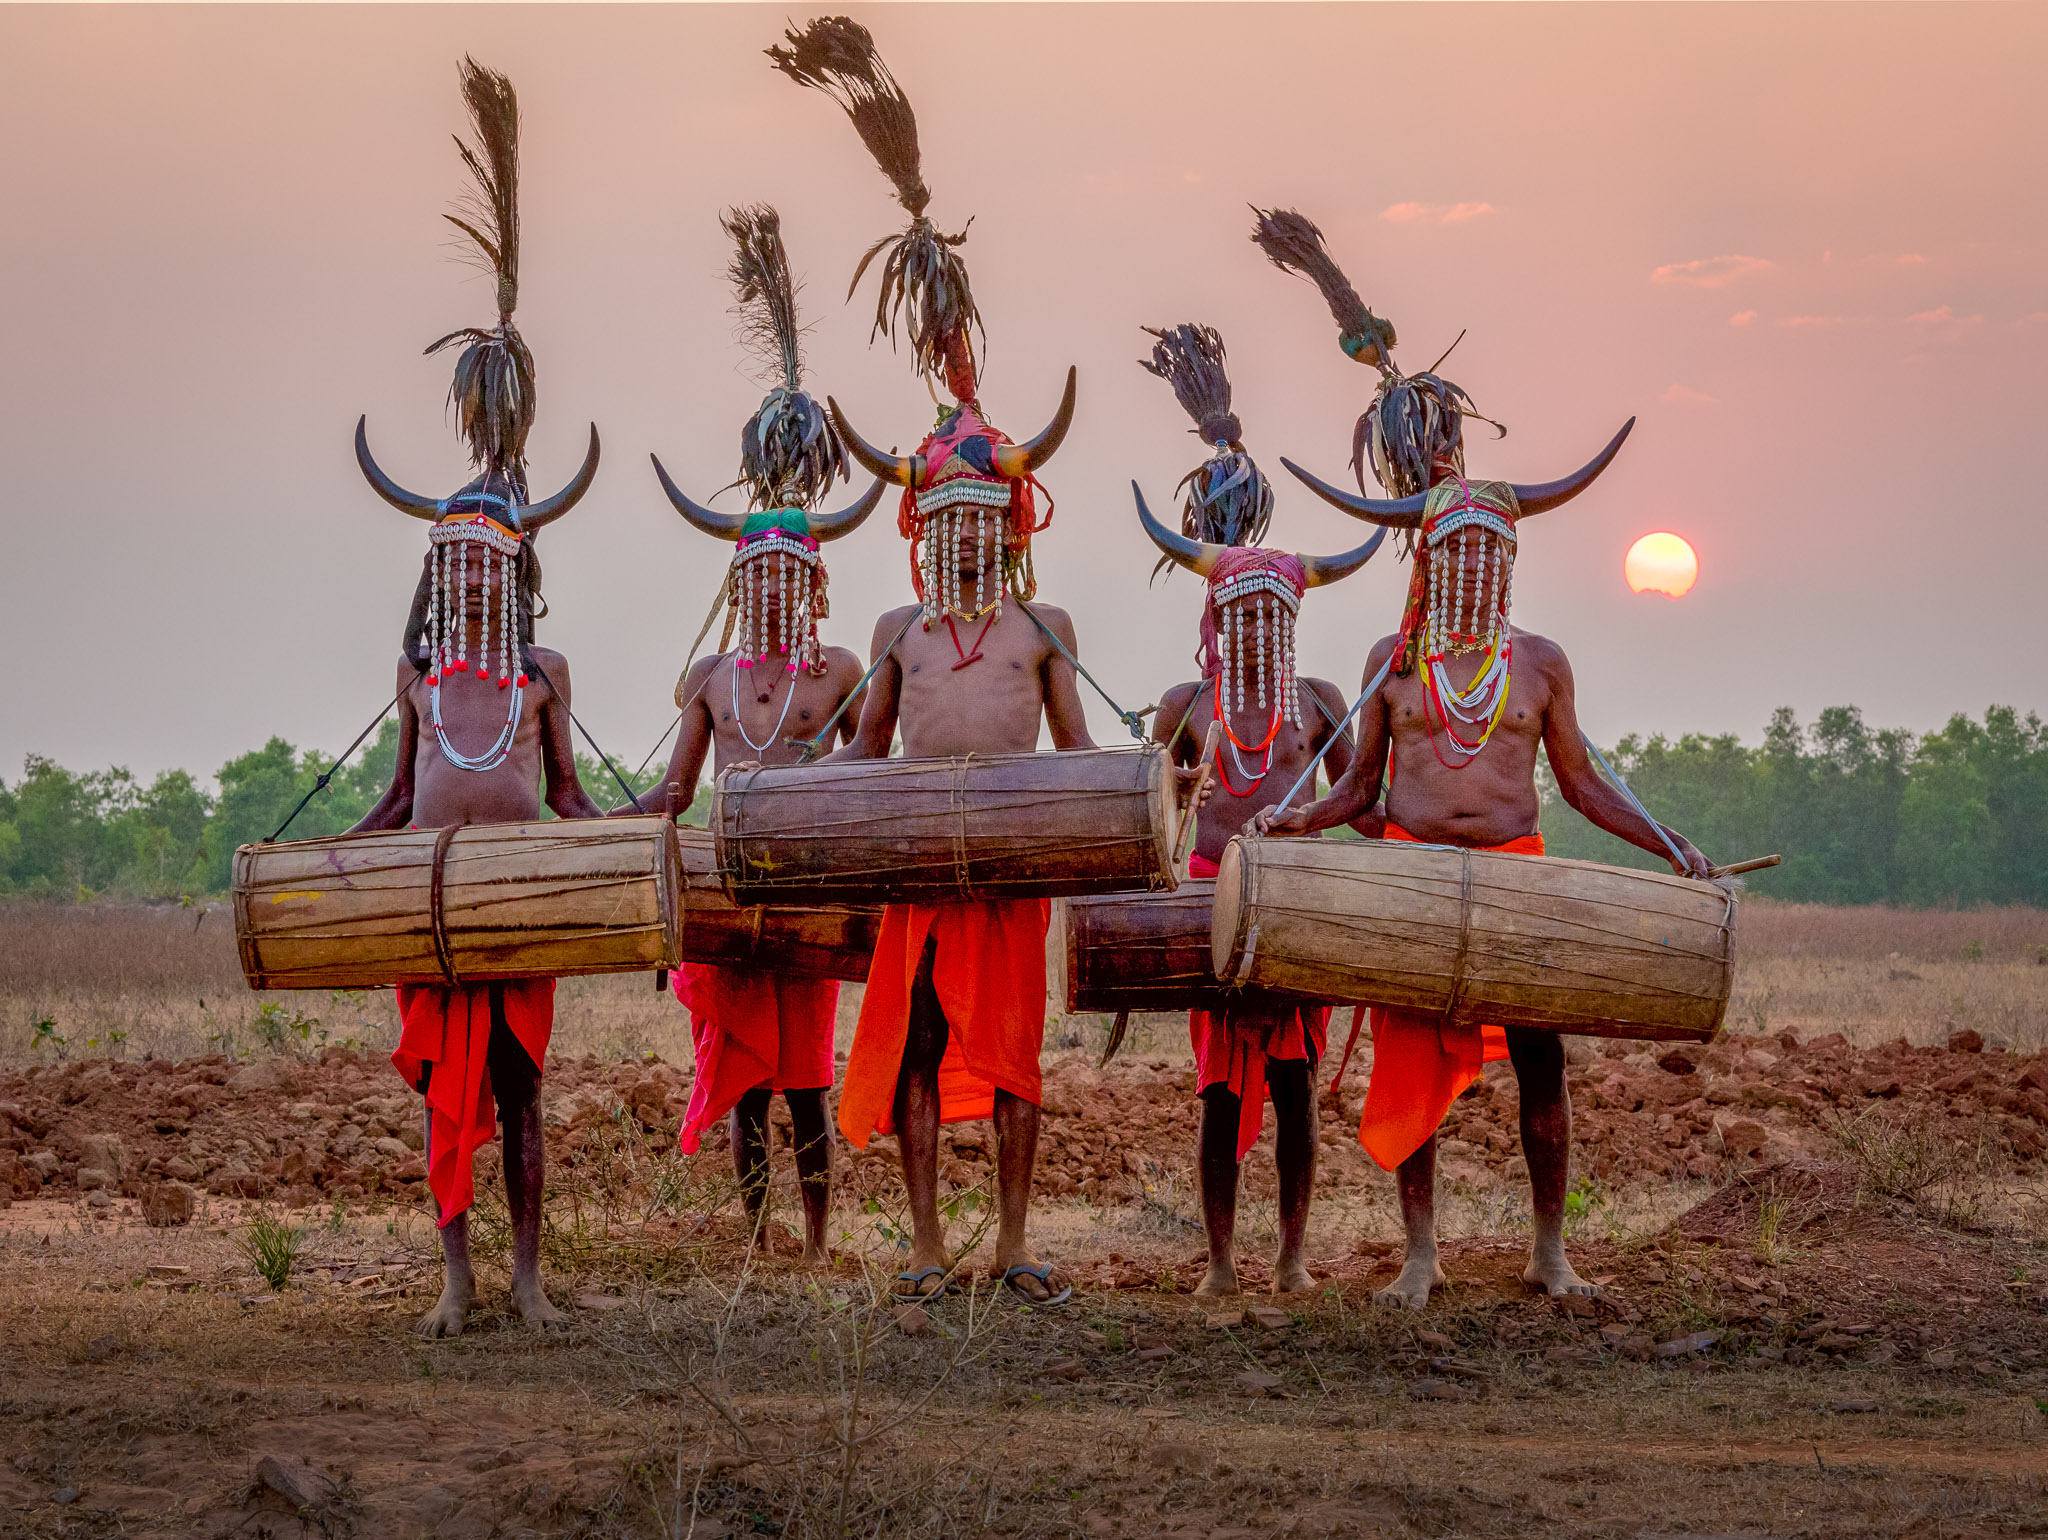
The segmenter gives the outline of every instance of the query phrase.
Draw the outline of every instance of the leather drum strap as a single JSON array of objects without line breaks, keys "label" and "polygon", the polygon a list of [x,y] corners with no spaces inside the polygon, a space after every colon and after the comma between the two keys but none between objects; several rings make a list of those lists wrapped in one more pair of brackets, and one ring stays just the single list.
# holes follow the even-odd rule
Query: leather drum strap
[{"label": "leather drum strap", "polygon": [[437,833],[432,857],[430,897],[430,919],[435,949],[446,986],[451,989],[459,987],[447,931],[445,908],[445,867],[447,853],[459,826],[442,827]]},{"label": "leather drum strap", "polygon": [[1450,995],[1443,1020],[1444,1026],[1454,1025],[1462,999],[1469,948],[1472,911],[1472,852],[1468,849],[1461,849],[1461,882],[1459,928]]},{"label": "leather drum strap", "polygon": [[956,777],[952,787],[953,811],[957,814],[955,828],[954,871],[961,901],[974,899],[969,870],[967,784],[976,756],[969,754],[960,760]]}]

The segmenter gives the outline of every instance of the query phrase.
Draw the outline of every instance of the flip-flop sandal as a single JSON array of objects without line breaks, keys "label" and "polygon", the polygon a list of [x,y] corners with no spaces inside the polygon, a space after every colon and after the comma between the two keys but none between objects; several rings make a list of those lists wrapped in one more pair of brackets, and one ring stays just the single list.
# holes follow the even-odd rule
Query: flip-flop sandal
[{"label": "flip-flop sandal", "polygon": [[1023,1276],[1032,1277],[1049,1287],[1049,1276],[1054,1267],[1051,1263],[1021,1264],[1006,1269],[1001,1282],[1025,1303],[1040,1308],[1049,1308],[1064,1305],[1072,1299],[1073,1291],[1071,1285],[1045,1299],[1035,1298],[1014,1281]]},{"label": "flip-flop sandal", "polygon": [[[907,1271],[896,1275],[896,1283],[912,1285],[909,1290],[895,1289],[891,1291],[894,1300],[904,1303],[923,1303],[943,1298],[954,1292],[955,1282],[950,1275],[951,1269],[935,1266],[930,1266],[914,1271]],[[926,1280],[937,1276],[942,1280],[938,1287],[927,1291],[920,1287]]]}]

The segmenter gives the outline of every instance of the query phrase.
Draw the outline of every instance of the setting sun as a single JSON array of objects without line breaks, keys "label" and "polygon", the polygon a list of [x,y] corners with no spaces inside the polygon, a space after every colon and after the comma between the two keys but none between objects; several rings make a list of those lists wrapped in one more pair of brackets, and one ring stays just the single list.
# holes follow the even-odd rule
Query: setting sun
[{"label": "setting sun", "polygon": [[1675,598],[1685,595],[1695,583],[1698,573],[1698,560],[1690,544],[1679,535],[1658,531],[1639,538],[1630,548],[1625,558],[1624,569],[1627,582],[1634,592],[1660,592]]}]

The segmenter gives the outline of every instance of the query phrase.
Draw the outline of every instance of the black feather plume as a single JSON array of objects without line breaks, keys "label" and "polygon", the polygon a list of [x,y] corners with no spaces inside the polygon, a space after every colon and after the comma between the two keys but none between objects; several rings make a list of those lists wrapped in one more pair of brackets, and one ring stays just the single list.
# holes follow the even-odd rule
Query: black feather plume
[{"label": "black feather plume", "polygon": [[924,213],[932,195],[923,180],[915,114],[864,26],[845,17],[825,17],[785,33],[786,43],[765,50],[778,69],[800,84],[823,91],[843,108],[913,220],[905,232],[877,240],[860,259],[847,295],[850,300],[871,263],[886,252],[871,337],[886,334],[894,344],[901,317],[920,374],[942,374],[959,400],[975,398],[974,368],[969,333],[981,325],[964,264],[956,252],[968,234],[942,235]]},{"label": "black feather plume", "polygon": [[735,291],[740,339],[777,383],[742,431],[742,476],[753,507],[811,507],[836,475],[843,479],[850,473],[845,449],[820,404],[801,389],[802,356],[796,285],[781,236],[779,214],[763,205],[727,210],[720,222],[736,247],[727,271]]},{"label": "black feather plume", "polygon": [[475,145],[456,139],[457,149],[477,185],[446,218],[466,236],[478,263],[495,277],[498,324],[495,328],[464,328],[437,340],[425,350],[429,355],[462,344],[448,400],[458,412],[458,431],[469,447],[472,459],[488,475],[508,475],[524,490],[524,451],[536,412],[533,359],[511,319],[517,303],[519,261],[518,168],[519,110],[509,79],[465,57],[459,69],[460,86],[475,130]]},{"label": "black feather plume", "polygon": [[1390,352],[1397,340],[1392,324],[1373,315],[1326,249],[1320,230],[1300,212],[1289,210],[1261,211],[1254,206],[1256,221],[1252,238],[1274,265],[1309,279],[1321,292],[1339,328],[1341,344],[1351,357],[1386,368],[1391,368]]},{"label": "black feather plume", "polygon": [[1241,424],[1231,410],[1232,396],[1223,341],[1214,328],[1188,322],[1170,329],[1142,328],[1156,340],[1150,360],[1140,360],[1141,367],[1169,382],[1181,406],[1195,422],[1194,432],[1217,451],[1180,482],[1185,494],[1182,515],[1183,534],[1195,540],[1229,546],[1255,546],[1262,540],[1270,521],[1274,499],[1273,488],[1241,444]]}]

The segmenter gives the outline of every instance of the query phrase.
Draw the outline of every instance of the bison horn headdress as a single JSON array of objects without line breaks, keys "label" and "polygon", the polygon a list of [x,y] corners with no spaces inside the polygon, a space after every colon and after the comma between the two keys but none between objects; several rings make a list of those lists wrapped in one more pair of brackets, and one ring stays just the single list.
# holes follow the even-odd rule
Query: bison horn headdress
[{"label": "bison horn headdress", "polygon": [[[739,485],[748,490],[748,513],[723,513],[697,503],[682,493],[656,456],[651,458],[664,490],[680,515],[701,532],[737,543],[723,598],[728,612],[719,651],[730,649],[738,632],[738,666],[750,669],[776,650],[785,653],[792,675],[802,665],[816,675],[826,668],[816,622],[829,614],[826,571],[819,546],[857,529],[879,502],[884,487],[879,478],[858,501],[836,513],[812,511],[834,481],[849,478],[847,451],[822,406],[800,387],[803,365],[797,295],[776,210],[765,205],[727,210],[720,220],[735,249],[726,273],[734,289],[739,338],[774,384],[741,431]],[[777,621],[772,635],[763,590],[771,572],[778,581]]]},{"label": "bison horn headdress", "polygon": [[[418,584],[405,638],[406,655],[432,686],[436,735],[449,763],[478,771],[497,767],[508,756],[520,717],[537,602],[545,615],[533,536],[577,505],[592,483],[600,454],[594,423],[583,465],[564,489],[536,503],[528,499],[525,451],[535,412],[535,370],[531,354],[514,323],[519,273],[518,149],[519,108],[509,79],[465,57],[459,69],[460,86],[474,128],[474,143],[456,139],[458,153],[477,185],[446,218],[463,234],[477,263],[494,277],[498,325],[460,329],[427,346],[427,355],[461,345],[448,398],[477,475],[452,497],[431,499],[405,489],[380,469],[369,448],[365,418],[359,418],[355,441],[358,463],[373,489],[395,508],[431,523],[427,568]],[[496,743],[482,755],[460,755],[441,732],[438,692],[446,675],[470,672],[485,680],[496,662],[498,688],[509,693],[507,724]],[[481,588],[485,615],[477,659],[469,659],[464,615],[468,592]]]},{"label": "bison horn headdress", "polygon": [[1205,579],[1208,585],[1202,622],[1202,675],[1216,681],[1216,717],[1230,731],[1226,695],[1233,710],[1244,710],[1250,697],[1261,711],[1272,701],[1273,723],[1263,743],[1235,745],[1254,754],[1270,747],[1284,718],[1301,727],[1295,633],[1296,616],[1305,591],[1350,576],[1374,555],[1386,536],[1384,528],[1352,552],[1326,558],[1262,548],[1274,501],[1273,488],[1243,446],[1241,424],[1233,412],[1223,340],[1214,328],[1188,323],[1167,330],[1144,328],[1156,340],[1151,357],[1140,365],[1168,382],[1212,454],[1183,479],[1182,533],[1175,535],[1154,519],[1136,482],[1132,485],[1141,524],[1162,553],[1161,566],[1178,565]]},{"label": "bison horn headdress", "polygon": [[[1343,491],[1284,459],[1282,463],[1318,495],[1356,517],[1407,532],[1411,551],[1419,545],[1393,666],[1402,675],[1421,668],[1433,735],[1441,727],[1446,763],[1465,763],[1480,751],[1504,710],[1510,678],[1512,646],[1508,617],[1519,520],[1569,501],[1593,482],[1617,453],[1635,423],[1631,417],[1598,456],[1570,476],[1538,485],[1465,479],[1463,422],[1468,416],[1506,430],[1475,411],[1466,392],[1431,370],[1407,376],[1394,365],[1395,328],[1369,311],[1324,246],[1321,231],[1297,211],[1255,211],[1254,241],[1274,264],[1316,284],[1338,324],[1340,345],[1347,356],[1379,369],[1380,385],[1354,430],[1352,468],[1363,493],[1366,465],[1391,499],[1376,499]],[[1483,651],[1480,668],[1469,688],[1454,688],[1442,666],[1447,656]]]},{"label": "bison horn headdress", "polygon": [[[875,475],[903,488],[898,530],[911,541],[912,576],[928,626],[947,613],[973,617],[999,611],[1005,589],[1028,601],[1035,592],[1030,541],[1051,520],[1051,499],[1039,517],[1037,471],[1056,452],[1072,421],[1076,374],[1070,369],[1061,403],[1051,423],[1036,438],[1018,444],[986,421],[979,402],[974,335],[982,327],[960,251],[967,233],[943,234],[925,212],[932,196],[922,177],[916,121],[909,102],[878,53],[868,29],[843,16],[815,19],[766,52],[777,67],[800,84],[823,91],[842,107],[893,187],[911,222],[901,234],[883,237],[868,249],[855,270],[848,299],[877,257],[883,263],[872,335],[907,336],[918,375],[942,379],[954,401],[910,457],[881,451],[858,435],[835,400],[827,404],[852,457]],[[986,541],[992,520],[1000,543],[1000,570],[992,597],[983,571],[971,600],[960,589],[961,547],[966,540]]]}]

